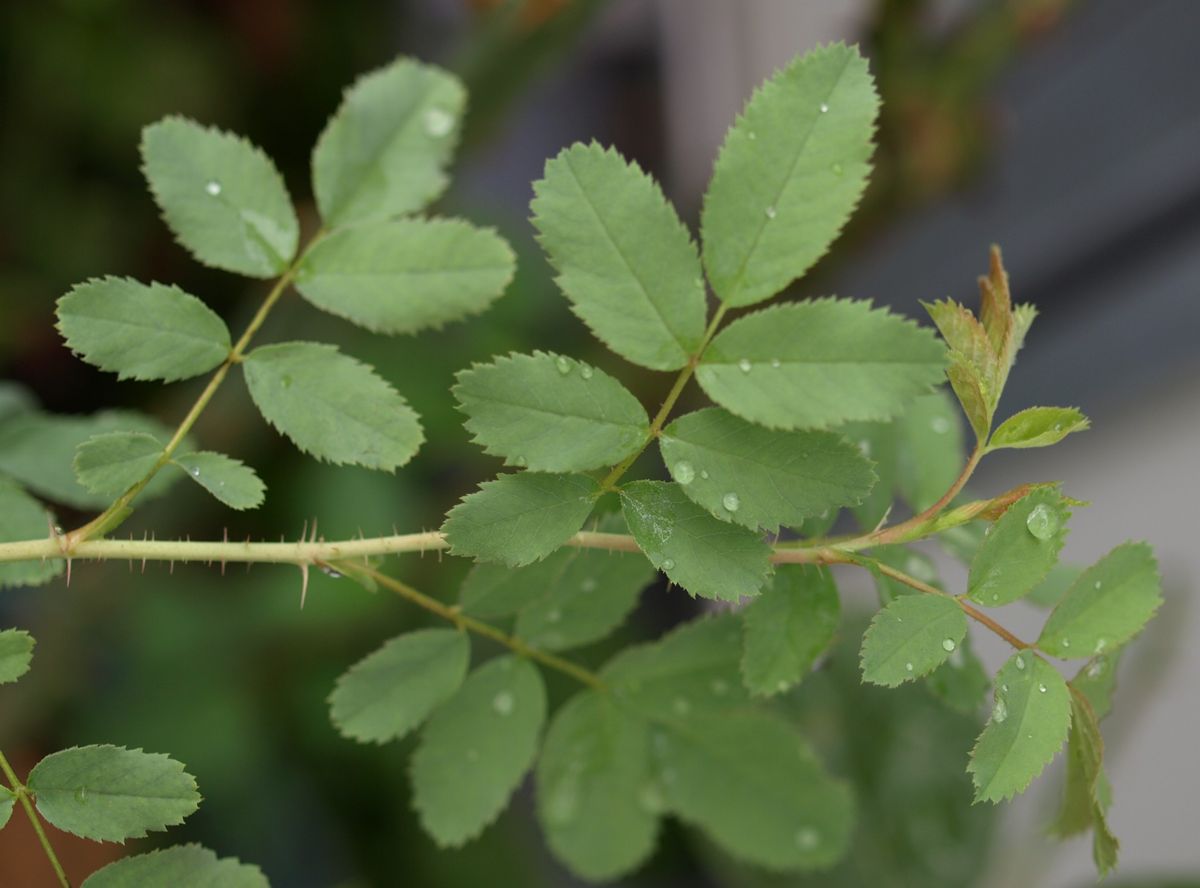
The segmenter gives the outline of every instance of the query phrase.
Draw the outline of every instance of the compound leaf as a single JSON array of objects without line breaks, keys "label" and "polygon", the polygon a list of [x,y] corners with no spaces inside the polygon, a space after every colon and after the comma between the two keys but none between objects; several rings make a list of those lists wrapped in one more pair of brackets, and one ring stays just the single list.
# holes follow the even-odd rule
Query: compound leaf
[{"label": "compound leaf", "polygon": [[38,763],[28,775],[28,786],[36,796],[37,810],[52,824],[60,829],[88,839],[120,842],[179,824],[198,807],[200,800],[194,778],[184,771],[183,765],[167,756],[107,745],[72,748],[51,754]]},{"label": "compound leaf", "polygon": [[688,233],[654,181],[636,165],[594,144],[571,146],[546,163],[544,177],[534,184],[535,197],[531,206],[541,242],[558,273],[557,281],[576,313],[609,348],[633,362],[655,370],[681,369],[699,347],[705,333],[705,293],[699,257]]},{"label": "compound leaf", "polygon": [[264,501],[265,486],[253,469],[233,458],[217,452],[201,451],[175,456],[173,462],[194,481],[227,506],[237,510],[256,508]]},{"label": "compound leaf", "polygon": [[35,640],[29,633],[22,630],[9,629],[0,631],[0,684],[14,682],[28,671],[32,660]]},{"label": "compound leaf", "polygon": [[[0,542],[13,542],[47,537],[53,522],[52,517],[45,507],[8,478],[0,474]],[[39,585],[58,575],[63,569],[62,561],[50,559],[0,563],[0,588]]]},{"label": "compound leaf", "polygon": [[452,553],[515,566],[528,564],[546,557],[580,530],[600,493],[599,485],[590,477],[578,474],[551,474],[525,472],[503,475],[482,484],[477,492],[468,495],[448,513],[443,529]]},{"label": "compound leaf", "polygon": [[968,594],[974,601],[987,606],[1000,606],[1021,598],[1039,584],[1049,573],[1056,563],[1066,536],[1070,511],[1057,488],[1038,488],[1014,503],[993,525],[971,563],[968,582]]},{"label": "compound leaf", "polygon": [[295,277],[297,290],[313,305],[373,331],[390,334],[409,333],[446,324],[483,311],[502,294],[513,275],[515,260],[509,245],[493,231],[478,228],[459,220],[398,219],[363,224],[340,230],[318,241],[305,255]]},{"label": "compound leaf", "polygon": [[1026,653],[1017,653],[1007,661],[996,676],[994,706],[988,722],[971,754],[968,770],[972,774],[976,792],[975,800],[998,802],[1010,798],[1023,791],[1055,756],[1067,738],[1070,722],[1070,693],[1061,675],[1042,658]]},{"label": "compound leaf", "polygon": [[1078,577],[1050,614],[1038,641],[1038,648],[1063,659],[1088,657],[1118,648],[1139,632],[1162,604],[1161,585],[1156,561],[1149,544],[1129,542],[1117,547]]},{"label": "compound leaf", "polygon": [[546,712],[546,695],[541,675],[530,662],[511,655],[494,659],[472,673],[455,695],[434,713],[422,730],[420,743],[411,760],[414,802],[422,824],[440,846],[458,846],[475,836],[499,814],[533,762]]},{"label": "compound leaf", "polygon": [[827,774],[806,743],[785,720],[769,712],[748,709],[718,713],[698,712],[663,719],[656,728],[652,746],[667,808],[686,822],[700,826],[718,845],[737,857],[772,870],[796,870],[826,867],[841,858],[847,849],[853,829],[853,796],[848,786]]},{"label": "compound leaf", "polygon": [[836,508],[861,502],[875,482],[875,474],[858,449],[835,433],[819,431],[781,431],[758,427],[720,408],[708,408],[680,417],[664,429],[659,440],[664,462],[686,496],[707,511],[723,519],[754,529],[761,527],[775,533],[781,525],[793,527]]},{"label": "compound leaf", "polygon": [[339,352],[334,346],[308,342],[292,342],[259,347],[246,356],[243,365],[250,395],[265,419],[307,454],[337,464],[353,464],[389,472],[409,461],[424,439],[418,418],[404,399],[369,367]]},{"label": "compound leaf", "polygon": [[797,59],[758,89],[726,137],[717,159],[701,213],[705,266],[717,296],[731,306],[744,306],[768,299],[804,273],[827,251],[862,195],[870,167],[871,143],[879,102],[865,61],[856,49],[839,44],[822,47]]},{"label": "compound leaf", "polygon": [[817,300],[773,306],[739,318],[719,333],[708,347],[696,371],[697,381],[715,402],[748,421],[774,428],[821,428],[853,420],[884,420],[902,412],[913,397],[926,392],[941,380],[945,363],[944,350],[930,331],[885,310],[872,308],[868,302],[826,298]]},{"label": "compound leaf", "polygon": [[541,471],[581,471],[614,465],[638,449],[647,439],[650,422],[641,404],[613,377],[588,365],[560,355],[537,352],[531,355],[514,354],[459,372],[453,392],[467,418],[466,427],[489,454],[505,457],[507,463]]},{"label": "compound leaf", "polygon": [[741,660],[741,672],[746,686],[756,695],[772,695],[786,690],[800,682],[834,638],[840,618],[840,604],[836,586],[829,571],[823,568],[805,565],[783,565],[778,568],[774,576],[762,593],[743,613],[743,654]]},{"label": "compound leaf", "polygon": [[81,485],[95,493],[105,495],[119,494],[131,487],[152,471],[162,455],[163,445],[151,435],[140,432],[113,432],[93,436],[79,445],[73,464],[76,477]]},{"label": "compound leaf", "polygon": [[257,147],[238,136],[207,127],[181,117],[169,117],[143,129],[141,148],[144,174],[162,214],[177,240],[200,262],[213,267],[253,277],[268,278],[282,274],[296,253],[300,227],[282,178],[270,158]]},{"label": "compound leaf", "polygon": [[188,844],[163,849],[121,859],[110,864],[95,872],[83,882],[82,888],[142,888],[160,885],[175,888],[268,888],[269,882],[258,867],[243,863],[234,858],[218,858],[215,853],[198,845]]},{"label": "compound leaf", "polygon": [[573,698],[558,710],[548,729],[536,772],[538,817],[552,852],[578,877],[596,881],[614,879],[636,868],[654,849],[662,803],[652,776],[647,722],[616,704],[610,697],[590,690]]},{"label": "compound leaf", "polygon": [[694,596],[734,601],[758,593],[770,572],[770,550],[765,541],[754,532],[718,519],[690,500],[679,485],[654,481],[636,481],[625,485],[621,491],[623,512],[632,534],[653,565]]},{"label": "compound leaf", "polygon": [[893,687],[931,672],[943,663],[958,648],[967,632],[966,616],[956,600],[947,596],[928,594],[898,596],[875,615],[864,636],[861,654],[861,662],[864,680],[876,684]]},{"label": "compound leaf", "polygon": [[111,276],[78,284],[57,301],[58,329],[73,352],[100,369],[117,373],[119,379],[175,381],[197,376],[221,364],[231,351],[230,335],[224,322],[199,299],[176,287],[157,283],[146,284],[130,279]]},{"label": "compound leaf", "polygon": [[1058,442],[1071,433],[1088,429],[1090,421],[1077,408],[1032,407],[1018,413],[1003,422],[993,433],[988,445],[989,450],[1005,448],[1028,448],[1049,446]]},{"label": "compound leaf", "polygon": [[385,219],[419,210],[443,192],[448,180],[444,170],[457,144],[459,123],[467,95],[460,82],[444,70],[401,58],[390,65],[359,78],[346,92],[341,106],[325,127],[314,149],[312,161],[314,194],[326,228]]},{"label": "compound leaf", "polygon": [[365,743],[381,743],[401,738],[421,724],[435,708],[457,691],[466,675],[470,654],[469,638],[465,633],[451,629],[423,629],[400,635],[357,663],[340,677],[329,699],[331,719],[343,736]]}]

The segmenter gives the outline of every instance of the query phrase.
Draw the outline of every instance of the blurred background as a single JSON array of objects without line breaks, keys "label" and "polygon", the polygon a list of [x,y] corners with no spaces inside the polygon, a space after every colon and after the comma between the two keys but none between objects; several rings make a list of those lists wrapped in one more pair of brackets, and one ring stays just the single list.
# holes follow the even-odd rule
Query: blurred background
[{"label": "blurred background", "polygon": [[[109,273],[174,282],[205,299],[238,330],[261,297],[261,286],[194,265],[161,225],[137,169],[139,128],[171,111],[244,133],[274,156],[310,223],[309,148],[349,82],[403,52],[453,68],[472,93],[455,186],[437,209],[498,226],[520,254],[520,273],[507,295],[486,315],[416,339],[370,336],[295,299],[273,314],[262,340],[320,337],[373,364],[416,406],[432,443],[395,478],[308,461],[263,427],[240,384],[227,384],[196,430],[202,442],[253,464],[270,487],[266,507],[247,516],[224,511],[191,484],[140,510],[128,529],[170,535],[294,538],[315,518],[326,538],[436,527],[446,509],[498,466],[470,445],[447,393],[455,370],[503,351],[551,346],[613,371],[648,402],[661,399],[665,380],[605,355],[568,311],[533,240],[527,205],[544,160],[577,139],[608,142],[655,174],[693,227],[714,154],[733,116],[760,79],[819,41],[861,41],[884,97],[874,180],[859,216],[798,294],[836,292],[923,315],[916,300],[951,296],[971,305],[990,242],[1003,245],[1016,298],[1042,310],[1000,412],[1040,403],[1081,406],[1095,428],[1048,451],[1012,452],[989,458],[973,487],[989,495],[1026,480],[1063,479],[1067,493],[1094,504],[1077,512],[1064,558],[1086,564],[1132,535],[1154,543],[1162,564],[1167,604],[1123,666],[1116,708],[1105,729],[1115,802],[1111,820],[1124,848],[1119,885],[1200,884],[1195,746],[1200,727],[1200,615],[1191,593],[1200,574],[1195,506],[1200,496],[1200,52],[1200,4],[1186,0],[854,0],[339,0],[10,0],[0,8],[0,376],[25,385],[47,410],[78,414],[121,405],[176,423],[199,386],[120,383],[72,358],[53,329],[53,301],[78,280]],[[22,773],[45,752],[75,744],[108,742],[170,753],[196,774],[206,803],[171,842],[193,840],[261,865],[277,886],[559,886],[575,884],[544,850],[526,786],[501,821],[461,852],[441,852],[419,832],[407,798],[408,743],[365,749],[336,736],[323,703],[337,674],[380,643],[423,619],[402,604],[317,575],[301,612],[295,571],[151,567],[76,564],[72,585],[0,592],[0,625],[28,628],[39,640],[33,673],[0,693],[0,744]],[[864,815],[851,857],[831,873],[777,880],[741,868],[677,825],[631,886],[1076,886],[1094,882],[1087,838],[1059,845],[1043,837],[1059,795],[1057,768],[1025,799],[1001,809],[973,807],[963,764],[980,721],[944,710],[923,688],[881,693],[857,684],[854,625],[848,622],[842,652],[787,700],[835,772],[854,782]],[[21,817],[0,833],[0,886],[48,886],[46,863]],[[686,595],[655,588],[617,642],[651,636],[692,611]],[[466,566],[430,557],[391,565],[414,585],[451,599]],[[124,851],[54,835],[77,879]],[[871,604],[861,578],[845,577],[849,606]],[[1019,604],[1005,618],[1031,628],[1041,616]],[[612,643],[583,651],[580,659],[601,663]],[[978,639],[989,666],[1004,655]],[[961,569],[944,564],[948,584],[962,583]]]}]

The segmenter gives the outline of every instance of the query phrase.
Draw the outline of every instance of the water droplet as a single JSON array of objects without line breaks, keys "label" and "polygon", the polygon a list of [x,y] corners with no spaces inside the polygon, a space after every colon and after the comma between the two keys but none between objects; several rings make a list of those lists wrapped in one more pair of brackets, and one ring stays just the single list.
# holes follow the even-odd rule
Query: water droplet
[{"label": "water droplet", "polygon": [[827,113],[829,110],[829,105],[826,103],[820,103],[820,109],[821,113]]},{"label": "water droplet", "polygon": [[764,210],[765,214],[768,219],[775,219],[777,214],[777,209],[773,206],[769,206]]},{"label": "water droplet", "polygon": [[587,593],[594,591],[597,587],[597,581],[593,578],[590,577],[583,580],[580,587],[582,592]]},{"label": "water droplet", "polygon": [[776,688],[778,692],[782,692],[787,691],[789,686],[787,680],[781,680],[777,682]]},{"label": "water droplet", "polygon": [[992,600],[995,601],[999,601],[999,597],[1000,597],[998,593],[993,593],[992,596]]},{"label": "water droplet", "polygon": [[283,374],[280,379],[280,383],[281,387],[286,388],[290,388],[292,384],[293,380],[291,376],[287,374]]},{"label": "water droplet", "polygon": [[522,456],[517,456],[514,461],[515,465],[519,467],[523,467],[527,466],[528,462],[526,457]]},{"label": "water droplet", "polygon": [[708,480],[710,476],[707,470],[701,470],[700,477],[705,480]]},{"label": "water droplet", "polygon": [[756,133],[752,131],[750,131],[747,135],[749,140],[753,141],[757,139]]},{"label": "water droplet", "polygon": [[1107,647],[1107,640],[1104,638],[1099,638],[1096,643],[1094,650],[1095,654],[1099,654]]},{"label": "water droplet", "polygon": [[454,124],[454,119],[450,113],[438,108],[431,108],[426,113],[424,119],[425,129],[428,135],[437,138],[443,137],[450,133]]},{"label": "water droplet", "polygon": [[906,662],[905,667],[907,671],[912,672],[914,671],[914,664],[910,662]]},{"label": "water droplet", "polygon": [[510,692],[502,691],[493,698],[492,705],[493,709],[501,716],[508,716],[513,712],[515,705],[515,701],[513,696]]},{"label": "water droplet", "polygon": [[729,686],[727,682],[721,679],[714,679],[710,686],[713,694],[717,696],[723,696],[728,692]]},{"label": "water droplet", "polygon": [[548,611],[545,618],[548,623],[556,623],[560,621],[562,616],[561,611],[555,608]]},{"label": "water droplet", "polygon": [[581,377],[585,380],[590,380],[593,376],[593,369],[589,366],[585,365],[581,367],[580,373]]},{"label": "water droplet", "polygon": [[53,530],[56,535],[62,535],[64,532],[64,528],[60,525],[55,524]]},{"label": "water droplet", "polygon": [[1036,538],[1043,541],[1051,539],[1058,528],[1058,517],[1046,504],[1038,504],[1030,512],[1026,520],[1027,529]]},{"label": "water droplet", "polygon": [[649,813],[656,814],[663,812],[665,808],[665,802],[658,786],[654,783],[648,783],[641,788],[638,795],[638,802],[641,808]]},{"label": "water droplet", "polygon": [[871,453],[871,443],[868,439],[863,439],[858,442],[858,444],[860,451],[865,457],[869,457]]},{"label": "water droplet", "polygon": [[1001,723],[1005,721],[1008,715],[1006,703],[1002,698],[998,698],[995,702],[992,717],[993,721],[997,723]]},{"label": "water droplet", "polygon": [[1087,670],[1087,676],[1093,679],[1097,678],[1104,672],[1104,662],[1100,660],[1097,660],[1090,665]]},{"label": "water droplet", "polygon": [[74,794],[76,801],[81,804],[86,804],[88,800],[86,787],[81,786],[76,789]]},{"label": "water droplet", "polygon": [[836,175],[840,176],[843,175],[844,170],[841,163],[834,163],[831,168],[832,172]]},{"label": "water droplet", "polygon": [[948,637],[942,640],[942,645],[943,649],[948,652],[953,652],[957,646],[956,642]]},{"label": "water droplet", "polygon": [[1098,580],[1094,582],[1094,588],[1097,590],[1101,589],[1102,585],[1102,581]]},{"label": "water droplet", "polygon": [[190,469],[190,474],[195,478],[199,478],[201,473],[200,469],[198,467],[194,467]]},{"label": "water droplet", "polygon": [[326,575],[334,579],[341,579],[343,575],[331,567],[327,566],[323,566],[319,569]]},{"label": "water droplet", "polygon": [[673,559],[668,558],[661,561],[661,569],[664,571],[669,571],[675,568],[675,563]]},{"label": "water droplet", "polygon": [[204,187],[207,194],[214,197],[220,195],[222,188],[221,184],[215,180],[209,180]]},{"label": "water droplet", "polygon": [[770,366],[774,369],[779,369],[781,366],[781,361],[777,358],[773,358],[770,363]]},{"label": "water droplet", "polygon": [[695,470],[691,463],[686,461],[681,461],[675,465],[673,474],[676,481],[682,485],[688,485],[695,479]]},{"label": "water droplet", "polygon": [[752,365],[749,359],[744,358],[739,360],[738,365],[739,369],[744,373],[749,373],[752,369]]},{"label": "water droplet", "polygon": [[1015,660],[1015,664],[1016,668],[1020,671],[1024,670],[1026,666],[1023,656],[1018,655]]},{"label": "water droplet", "polygon": [[1061,645],[1064,649],[1070,647],[1070,640],[1067,638],[1063,638],[1061,641]]},{"label": "water droplet", "polygon": [[1047,693],[1047,687],[1044,683],[1039,683],[1038,687],[1039,693]]},{"label": "water droplet", "polygon": [[686,716],[690,711],[690,704],[684,697],[678,697],[673,702],[672,707],[675,713],[680,716]]},{"label": "water droplet", "polygon": [[1009,689],[1008,685],[1005,683],[1000,686],[1002,687],[1001,688],[1002,692],[1007,693]]},{"label": "water droplet", "polygon": [[931,420],[930,425],[932,431],[937,434],[945,434],[950,431],[951,427],[950,421],[944,417],[936,417]]},{"label": "water droplet", "polygon": [[740,500],[737,494],[733,492],[729,492],[724,495],[722,499],[722,504],[725,509],[730,512],[736,512],[740,507]]},{"label": "water droplet", "polygon": [[571,370],[570,362],[565,357],[559,356],[555,361],[558,372],[563,375],[569,374]]},{"label": "water droplet", "polygon": [[815,848],[819,842],[819,835],[815,830],[806,827],[797,831],[795,838],[796,843],[799,848],[803,850],[810,850]]}]

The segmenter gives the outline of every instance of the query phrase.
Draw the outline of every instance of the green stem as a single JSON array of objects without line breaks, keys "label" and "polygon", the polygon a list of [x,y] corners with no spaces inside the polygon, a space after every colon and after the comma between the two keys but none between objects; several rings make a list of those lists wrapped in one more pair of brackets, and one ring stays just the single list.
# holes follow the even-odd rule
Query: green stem
[{"label": "green stem", "polygon": [[44,830],[32,803],[28,789],[18,778],[4,754],[0,751],[0,768],[8,782],[11,790],[22,806],[61,886],[71,888],[71,884]]},{"label": "green stem", "polygon": [[209,381],[175,431],[155,463],[143,477],[126,491],[98,516],[80,527],[64,535],[58,542],[66,554],[73,554],[80,544],[111,531],[127,514],[133,501],[157,474],[167,464],[208,405],[233,366],[241,361],[253,337],[262,326],[271,310],[291,283],[304,256],[325,234],[319,231],[277,280],[222,364],[214,372]]},{"label": "green stem", "polygon": [[509,635],[493,626],[463,614],[460,608],[447,605],[385,574],[360,564],[335,562],[328,566],[351,577],[360,576],[365,577],[394,592],[410,602],[454,624],[460,628],[491,639],[507,647],[518,655],[538,662],[548,667],[565,674],[596,690],[604,690],[604,685],[598,675],[568,660],[530,646],[517,637]]},{"label": "green stem", "polygon": [[601,483],[602,490],[609,491],[615,490],[615,485],[660,433],[676,403],[693,375],[698,364],[727,311],[727,307],[723,303],[716,310],[695,353],[690,356],[687,363],[677,376],[672,386],[652,421],[644,440],[639,448],[614,467]]},{"label": "green stem", "polygon": [[979,441],[956,479],[939,500],[925,510],[903,522],[888,528],[882,528],[867,536],[872,545],[881,545],[914,539],[913,532],[919,534],[930,525],[962,490],[985,454],[986,449],[982,441]]}]

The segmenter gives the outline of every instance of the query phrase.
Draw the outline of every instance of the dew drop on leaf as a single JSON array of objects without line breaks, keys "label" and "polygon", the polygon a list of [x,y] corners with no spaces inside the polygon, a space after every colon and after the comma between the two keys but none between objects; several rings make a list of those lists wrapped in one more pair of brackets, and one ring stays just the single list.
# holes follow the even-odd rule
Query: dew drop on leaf
[{"label": "dew drop on leaf", "polygon": [[1067,638],[1063,638],[1061,641],[1061,646],[1064,648],[1070,648],[1070,640]]},{"label": "dew drop on leaf", "polygon": [[76,789],[74,794],[76,801],[81,804],[87,804],[88,799],[86,786],[81,786]]},{"label": "dew drop on leaf", "polygon": [[934,417],[931,421],[930,426],[932,431],[937,434],[945,434],[951,430],[951,423],[944,417]]},{"label": "dew drop on leaf", "polygon": [[777,212],[776,208],[773,206],[769,206],[764,210],[765,214],[768,219],[772,219],[776,218]]},{"label": "dew drop on leaf", "polygon": [[1019,671],[1023,671],[1026,667],[1025,661],[1022,656],[1017,656],[1015,662],[1016,667]]},{"label": "dew drop on leaf", "polygon": [[1090,665],[1087,670],[1087,676],[1094,679],[1099,677],[1104,672],[1104,665],[1103,661],[1097,660]]},{"label": "dew drop on leaf", "polygon": [[492,702],[493,709],[501,716],[509,716],[513,711],[515,702],[512,694],[506,691],[503,691],[496,694]]},{"label": "dew drop on leaf", "polygon": [[667,571],[674,569],[675,563],[673,559],[667,558],[661,562],[661,566],[662,570]]},{"label": "dew drop on leaf", "polygon": [[752,364],[748,359],[744,358],[738,361],[738,365],[739,369],[744,373],[749,373],[752,369]]},{"label": "dew drop on leaf", "polygon": [[942,642],[942,646],[945,651],[949,652],[953,652],[957,646],[956,642],[952,639],[947,637]]},{"label": "dew drop on leaf", "polygon": [[803,828],[797,831],[795,839],[798,847],[803,850],[811,850],[815,848],[819,841],[819,836],[817,832],[810,828]]},{"label": "dew drop on leaf", "polygon": [[1038,687],[1039,693],[1047,693],[1047,686],[1043,683],[1039,683]]},{"label": "dew drop on leaf", "polygon": [[910,672],[914,671],[914,667],[913,663],[909,662],[906,662],[905,666],[906,670]]},{"label": "dew drop on leaf", "polygon": [[[709,473],[705,470],[701,470],[700,477],[705,480],[709,480]],[[61,529],[58,531],[61,533]]]},{"label": "dew drop on leaf", "polygon": [[730,512],[736,512],[740,507],[740,499],[737,494],[733,492],[729,492],[724,495],[722,499],[722,504],[725,509]]},{"label": "dew drop on leaf", "polygon": [[581,367],[580,373],[582,378],[585,380],[591,379],[593,375],[593,371],[591,367],[585,365]]},{"label": "dew drop on leaf", "polygon": [[215,180],[209,180],[204,187],[207,194],[214,197],[220,195],[222,188],[221,184]]},{"label": "dew drop on leaf", "polygon": [[836,175],[841,176],[844,172],[842,164],[838,163],[834,163],[831,168],[832,172]]},{"label": "dew drop on leaf", "polygon": [[447,136],[453,127],[455,121],[450,114],[440,108],[432,108],[427,111],[424,118],[425,131],[429,136],[437,138]]},{"label": "dew drop on leaf", "polygon": [[597,582],[593,577],[589,577],[584,579],[580,587],[582,592],[588,593],[594,591],[597,586]]},{"label": "dew drop on leaf", "polygon": [[686,461],[682,461],[675,465],[674,477],[677,482],[682,485],[688,485],[695,479],[695,470],[691,463]]},{"label": "dew drop on leaf", "polygon": [[773,369],[779,369],[781,366],[781,362],[779,358],[775,358],[771,360],[770,364]]},{"label": "dew drop on leaf", "polygon": [[1005,701],[1001,698],[995,701],[992,718],[996,723],[1001,723],[1005,721],[1008,715]]},{"label": "dew drop on leaf", "polygon": [[569,361],[564,357],[560,356],[556,358],[556,366],[559,373],[563,375],[569,374],[571,369]]},{"label": "dew drop on leaf", "polygon": [[821,103],[820,108],[821,113],[827,113],[829,110],[829,105],[826,103]]},{"label": "dew drop on leaf", "polygon": [[1058,519],[1054,512],[1045,504],[1038,504],[1030,512],[1026,520],[1027,529],[1036,538],[1043,541],[1050,540],[1058,529]]}]

